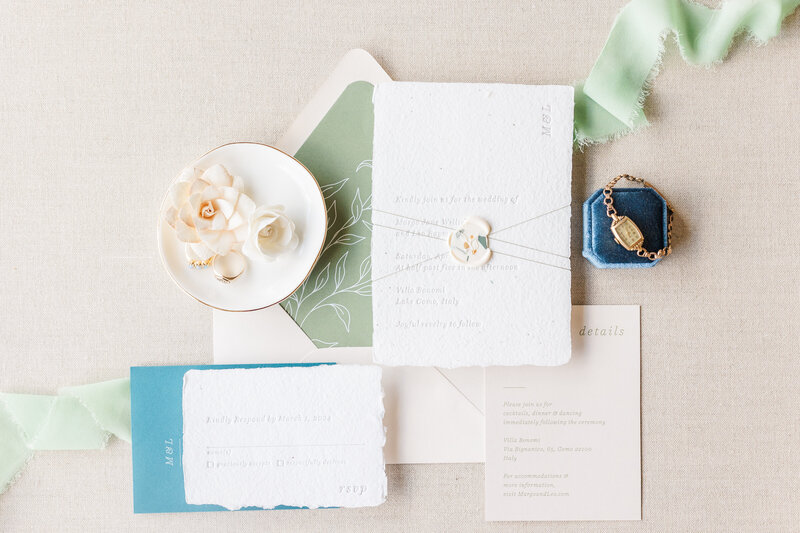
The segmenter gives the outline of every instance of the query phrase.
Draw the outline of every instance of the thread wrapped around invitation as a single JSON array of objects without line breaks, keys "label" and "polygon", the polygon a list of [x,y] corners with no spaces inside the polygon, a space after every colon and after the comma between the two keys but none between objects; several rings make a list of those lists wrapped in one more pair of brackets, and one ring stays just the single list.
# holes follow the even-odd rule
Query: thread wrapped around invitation
[{"label": "thread wrapped around invitation", "polygon": [[375,361],[381,364],[448,367],[513,365],[561,365],[570,359],[570,229],[573,92],[572,87],[489,84],[392,83],[378,84],[373,98],[375,105],[372,222],[373,341]]}]

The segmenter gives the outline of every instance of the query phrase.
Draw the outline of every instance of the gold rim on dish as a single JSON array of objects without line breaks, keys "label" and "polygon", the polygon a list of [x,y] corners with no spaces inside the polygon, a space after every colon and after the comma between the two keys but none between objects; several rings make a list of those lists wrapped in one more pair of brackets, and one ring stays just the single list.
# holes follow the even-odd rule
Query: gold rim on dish
[{"label": "gold rim on dish", "polygon": [[[207,151],[192,162],[188,166],[217,150],[227,146],[248,144],[262,146],[276,151],[288,157],[298,163],[308,174],[316,186],[321,198],[324,212],[324,235],[317,254],[308,271],[296,287],[277,301],[261,307],[250,309],[227,309],[215,306],[201,299],[190,293],[181,285],[167,266],[163,244],[160,233],[163,222],[162,214],[164,210],[164,204],[167,200],[169,195],[169,186],[163,197],[159,211],[157,227],[157,239],[160,243],[159,252],[163,266],[174,283],[186,294],[202,304],[214,309],[229,312],[252,312],[268,308],[281,303],[297,291],[309,277],[321,256],[327,236],[328,219],[325,199],[320,186],[312,172],[301,162],[291,155],[273,146],[258,142],[244,141],[227,143]],[[170,186],[175,182],[181,172],[170,181]]]}]

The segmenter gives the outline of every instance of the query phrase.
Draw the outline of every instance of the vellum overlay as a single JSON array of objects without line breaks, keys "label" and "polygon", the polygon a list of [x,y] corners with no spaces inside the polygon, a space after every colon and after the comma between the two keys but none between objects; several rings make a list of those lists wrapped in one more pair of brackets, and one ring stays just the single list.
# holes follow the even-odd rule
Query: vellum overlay
[{"label": "vellum overlay", "polygon": [[183,466],[186,503],[191,504],[216,504],[232,510],[248,507],[274,508],[278,506],[317,507],[358,507],[378,505],[385,501],[387,486],[383,456],[384,437],[381,369],[374,366],[340,365],[244,369],[190,370],[185,374],[183,393]]},{"label": "vellum overlay", "polygon": [[379,364],[449,367],[509,365],[561,365],[570,359],[570,235],[571,165],[573,134],[573,92],[572,87],[477,84],[389,83],[380,83],[374,92],[375,118],[373,151],[372,256],[374,358]]}]

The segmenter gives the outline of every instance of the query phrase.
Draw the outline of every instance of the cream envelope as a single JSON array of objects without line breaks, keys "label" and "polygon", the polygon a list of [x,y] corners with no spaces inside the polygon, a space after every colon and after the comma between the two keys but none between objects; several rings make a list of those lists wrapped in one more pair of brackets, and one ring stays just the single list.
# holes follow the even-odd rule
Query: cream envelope
[{"label": "cream envelope", "polygon": [[[479,368],[445,369],[418,367],[384,367],[383,378],[385,413],[384,420],[387,427],[387,441],[384,449],[386,462],[390,464],[431,463],[472,463],[484,461],[483,370]],[[331,362],[370,364],[372,360],[372,348],[332,348],[318,349],[288,314],[279,305],[246,314],[214,310],[214,360],[216,364],[239,363]],[[362,49],[348,52],[276,146],[291,154],[296,152],[347,86],[354,81],[366,81],[374,84],[391,80],[374,59]]]}]

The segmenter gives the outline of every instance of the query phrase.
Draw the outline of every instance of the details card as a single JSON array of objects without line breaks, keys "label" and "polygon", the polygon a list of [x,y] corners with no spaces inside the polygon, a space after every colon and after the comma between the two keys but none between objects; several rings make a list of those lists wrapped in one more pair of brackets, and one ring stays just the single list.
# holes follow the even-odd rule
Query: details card
[{"label": "details card", "polygon": [[387,485],[383,457],[384,438],[381,369],[375,366],[321,364],[317,365],[160,367],[138,367],[131,369],[131,381],[135,512],[164,512],[282,508],[357,507],[380,505],[386,498]]},{"label": "details card", "polygon": [[486,368],[486,425],[485,516],[488,521],[609,520],[641,520],[640,389],[640,310],[638,306],[572,306],[572,359],[562,367]]}]

